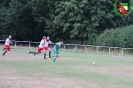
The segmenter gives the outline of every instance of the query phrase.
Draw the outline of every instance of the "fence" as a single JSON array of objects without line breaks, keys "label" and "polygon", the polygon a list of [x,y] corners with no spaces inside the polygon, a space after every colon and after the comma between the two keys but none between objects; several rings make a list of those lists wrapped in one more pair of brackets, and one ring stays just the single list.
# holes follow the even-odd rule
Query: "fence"
[{"label": "fence", "polygon": [[[117,47],[101,46],[88,45],[72,44],[64,44],[61,46],[61,50],[68,51],[79,52],[88,53],[95,54],[106,55],[121,56],[133,56],[133,48],[125,48]],[[38,46],[40,42],[23,41],[18,41],[12,40],[13,44],[11,44],[12,48],[23,48],[30,49],[34,49]],[[3,45],[5,42],[5,40],[0,40],[0,44]],[[48,46],[51,48],[53,48],[55,43],[51,44]]]}]

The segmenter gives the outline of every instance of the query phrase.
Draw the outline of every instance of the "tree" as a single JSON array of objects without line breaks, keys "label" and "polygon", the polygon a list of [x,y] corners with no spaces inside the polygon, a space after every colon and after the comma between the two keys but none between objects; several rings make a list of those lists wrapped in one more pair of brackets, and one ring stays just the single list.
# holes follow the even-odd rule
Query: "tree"
[{"label": "tree", "polygon": [[13,35],[13,39],[20,40],[30,40],[37,41],[41,39],[44,34],[43,29],[42,30],[39,26],[38,28],[38,22],[36,21],[33,9],[35,7],[32,7],[32,2],[35,0],[10,0],[12,1],[8,2],[8,7],[3,6],[3,9],[0,10],[1,12],[1,26],[0,24],[1,30],[0,29],[1,34],[1,38],[3,38],[3,39],[9,35],[9,34]]},{"label": "tree", "polygon": [[109,29],[118,27],[122,27],[130,24],[130,16],[124,18],[117,15],[114,11],[114,6],[115,0],[90,0],[92,1],[86,0],[59,0],[55,2],[55,13],[51,13],[55,15],[51,15],[51,20],[49,20],[48,18],[46,27],[47,29],[47,33],[51,33],[51,36],[56,36],[56,37],[60,36],[65,39],[70,39],[87,40],[87,39],[89,40],[89,44],[93,44],[95,41],[95,37],[102,32],[107,29]]},{"label": "tree", "polygon": [[27,39],[31,37],[27,37],[27,35],[31,35],[32,33],[32,27],[33,29],[32,25],[35,23],[31,22],[35,19],[32,18],[30,11],[31,13],[29,5],[27,3],[29,2],[26,0],[10,0],[12,1],[7,4],[10,5],[6,8],[4,8],[1,10],[3,13],[1,15],[2,22],[0,26],[1,26],[2,30],[1,29],[2,35],[0,36],[4,38],[11,34],[12,36],[13,34],[14,39],[16,39],[20,40],[24,39],[29,40]]}]

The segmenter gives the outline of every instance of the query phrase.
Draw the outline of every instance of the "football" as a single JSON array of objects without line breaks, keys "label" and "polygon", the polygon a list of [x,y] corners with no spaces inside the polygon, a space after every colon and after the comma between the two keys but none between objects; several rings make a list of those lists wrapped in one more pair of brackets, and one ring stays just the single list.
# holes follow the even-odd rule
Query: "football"
[{"label": "football", "polygon": [[95,67],[96,63],[97,62],[92,62],[92,66],[93,64]]}]

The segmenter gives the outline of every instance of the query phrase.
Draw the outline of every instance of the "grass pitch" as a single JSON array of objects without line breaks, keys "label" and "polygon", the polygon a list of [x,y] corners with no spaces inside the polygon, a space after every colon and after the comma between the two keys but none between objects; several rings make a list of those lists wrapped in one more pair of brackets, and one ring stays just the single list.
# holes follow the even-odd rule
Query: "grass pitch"
[{"label": "grass pitch", "polygon": [[[62,51],[60,53],[61,57],[56,59],[56,63],[52,64],[52,59],[43,59],[43,54],[41,54],[34,56],[32,54],[28,54],[28,52],[33,50],[23,49],[12,49],[12,51],[8,52],[7,52],[6,56],[0,56],[0,88],[133,88],[133,58],[131,57],[117,57],[105,56],[95,55],[87,53],[66,52]],[[96,66],[92,66],[92,62],[97,62]],[[3,51],[0,51],[1,55]]]}]

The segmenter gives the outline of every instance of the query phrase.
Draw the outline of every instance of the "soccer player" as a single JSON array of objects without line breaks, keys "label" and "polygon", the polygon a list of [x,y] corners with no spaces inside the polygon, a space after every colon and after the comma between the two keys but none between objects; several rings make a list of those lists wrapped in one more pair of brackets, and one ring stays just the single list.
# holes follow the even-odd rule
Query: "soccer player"
[{"label": "soccer player", "polygon": [[56,60],[56,58],[59,58],[59,49],[61,46],[62,43],[63,45],[63,40],[61,40],[55,44],[54,49],[54,54],[52,62],[53,64]]},{"label": "soccer player", "polygon": [[[47,51],[48,49],[49,53],[49,58],[51,58],[51,50],[48,46],[48,45],[53,43],[50,41],[50,37],[48,35],[46,41],[45,39],[45,43],[44,50]],[[44,59],[48,59],[46,57],[46,51],[44,54]]]},{"label": "soccer player", "polygon": [[10,51],[10,44],[13,42],[10,41],[12,37],[10,34],[9,36],[6,40],[6,43],[5,41],[3,52],[4,50],[3,55],[3,56],[8,52],[6,51]]},{"label": "soccer player", "polygon": [[32,53],[34,54],[34,56],[39,53],[41,53],[41,51],[44,51],[45,52],[44,48],[43,50],[45,43],[46,37],[44,35],[43,38],[40,43],[38,47],[36,52],[31,52],[30,50],[29,54]]}]

